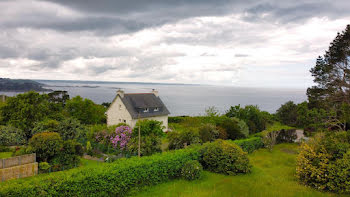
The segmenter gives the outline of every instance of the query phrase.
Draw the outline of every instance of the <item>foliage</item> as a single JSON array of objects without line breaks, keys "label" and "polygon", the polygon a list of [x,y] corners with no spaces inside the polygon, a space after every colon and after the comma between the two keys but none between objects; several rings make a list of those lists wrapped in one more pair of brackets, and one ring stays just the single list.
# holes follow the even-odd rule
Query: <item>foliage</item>
[{"label": "foliage", "polygon": [[26,140],[26,137],[23,131],[12,126],[1,126],[0,124],[0,145],[9,146],[20,145],[25,144]]},{"label": "foliage", "polygon": [[252,153],[253,151],[264,147],[264,142],[263,144],[262,138],[258,137],[252,137],[252,138],[237,140],[231,141],[241,147],[243,151],[247,152],[248,153]]},{"label": "foliage", "polygon": [[350,71],[350,59],[350,25],[348,25],[345,30],[337,35],[330,45],[328,50],[323,57],[319,56],[317,59],[316,64],[310,71],[314,78],[315,86],[308,88],[307,92],[308,98],[310,102],[314,107],[319,106],[326,106],[330,107],[344,103],[350,103],[350,75],[349,77]]},{"label": "foliage", "polygon": [[34,125],[34,127],[31,131],[31,134],[34,135],[38,133],[45,132],[58,132],[59,121],[50,119],[45,119],[45,120],[38,122],[37,121]]},{"label": "foliage", "polygon": [[18,95],[14,97],[9,97],[4,106],[0,110],[3,123],[4,122],[11,125],[24,131],[28,140],[31,136],[30,130],[34,127],[34,123],[42,120],[50,114],[49,105],[50,105],[47,99],[47,94],[40,94],[33,91],[29,91],[29,92]]},{"label": "foliage", "polygon": [[296,174],[298,179],[305,184],[320,190],[324,190],[343,193],[350,193],[350,187],[349,178],[350,160],[349,158],[350,154],[349,133],[345,132],[338,132],[334,133],[328,132],[330,133],[319,133],[314,138],[310,139],[308,143],[304,143],[301,145],[301,149],[297,159],[297,163]]},{"label": "foliage", "polygon": [[188,180],[192,180],[199,179],[201,176],[203,169],[202,165],[196,160],[190,160],[192,161],[187,161],[184,165],[181,170],[181,175],[184,179]]},{"label": "foliage", "polygon": [[265,129],[267,124],[271,119],[270,114],[266,112],[260,111],[260,110],[257,106],[249,105],[248,105],[243,108],[239,105],[235,106],[231,106],[231,108],[226,112],[226,116],[231,117],[235,117],[240,119],[246,122],[249,128],[250,133],[253,134],[261,131]]},{"label": "foliage", "polygon": [[199,128],[199,135],[202,142],[214,141],[218,138],[219,134],[219,132],[216,128],[215,125],[209,124],[205,124]]},{"label": "foliage", "polygon": [[92,148],[90,141],[87,141],[86,149],[86,153],[91,156],[93,155]]},{"label": "foliage", "polygon": [[240,130],[240,132],[244,137],[248,137],[249,135],[249,128],[247,124],[245,123],[246,122],[235,117],[231,118],[236,121],[237,121],[238,126]]},{"label": "foliage", "polygon": [[295,126],[297,125],[298,113],[298,108],[296,104],[295,105],[293,101],[288,101],[279,108],[276,113],[277,119],[282,123],[286,125]]},{"label": "foliage", "polygon": [[[141,148],[140,152],[141,156],[148,156],[162,151],[161,148],[161,138],[157,136],[154,135],[156,134],[151,134],[147,136],[141,136],[141,143],[140,148]],[[137,155],[138,153],[138,146],[139,142],[138,137],[132,137],[128,144],[127,145],[127,150],[133,155]]]},{"label": "foliage", "polygon": [[208,169],[209,171],[226,174],[230,175],[240,173],[246,173],[250,172],[251,166],[248,159],[247,155],[238,145],[221,140],[218,140],[212,143],[206,144],[202,150],[202,163],[205,169]]},{"label": "foliage", "polygon": [[280,132],[280,130],[272,130],[274,131],[267,132],[265,136],[261,139],[263,139],[264,146],[270,150],[271,152],[273,147],[277,142],[277,138]]},{"label": "foliage", "polygon": [[168,149],[172,150],[175,149],[181,149],[185,147],[186,146],[193,144],[199,144],[200,142],[200,137],[198,133],[198,132],[191,130],[187,130],[183,131],[176,131],[168,132],[167,137],[169,142]]},{"label": "foliage", "polygon": [[114,148],[117,148],[122,150],[125,149],[131,137],[132,131],[132,129],[128,126],[120,126],[116,128],[115,133],[110,139],[112,144]]},{"label": "foliage", "polygon": [[60,121],[58,126],[57,128],[57,132],[59,133],[63,140],[71,140],[75,139],[81,141],[85,138],[85,128],[77,119],[71,118],[66,118],[61,121]]},{"label": "foliage", "polygon": [[54,173],[49,176],[37,176],[25,181],[17,180],[7,183],[1,185],[0,196],[69,196],[73,194],[77,196],[89,196],[96,193],[100,196],[124,196],[131,188],[161,183],[180,176],[181,169],[187,161],[195,160],[199,159],[200,155],[198,148],[187,149],[172,151],[141,158],[120,159],[115,162],[110,164],[98,165],[91,167],[74,169],[66,172]]},{"label": "foliage", "polygon": [[40,163],[42,161],[46,162],[50,162],[57,154],[59,154],[62,148],[62,143],[63,143],[62,139],[58,133],[54,132],[42,132],[44,133],[39,133],[34,135],[29,141],[29,146],[32,150],[32,151],[36,153],[37,159]]},{"label": "foliage", "polygon": [[54,157],[51,161],[52,164],[54,168],[59,169],[67,169],[75,167],[79,164],[80,161],[78,155],[82,155],[82,152],[79,150],[82,150],[81,146],[82,145],[73,140],[66,140],[62,142],[62,147],[58,153]]},{"label": "foliage", "polygon": [[293,143],[297,138],[297,136],[296,129],[287,129],[289,130],[281,129],[279,133],[276,140],[276,143]]},{"label": "foliage", "polygon": [[141,136],[147,136],[152,134],[159,137],[164,136],[163,128],[162,123],[161,121],[151,120],[146,120],[138,120],[133,130],[132,136],[134,137],[138,136],[138,131],[139,127],[141,128],[140,130]]},{"label": "foliage", "polygon": [[245,136],[242,132],[240,127],[238,119],[235,119],[227,117],[223,117],[221,122],[217,125],[220,127],[224,129],[226,129],[225,130],[227,134],[227,138],[230,139],[234,140],[237,139],[244,138]]},{"label": "foliage", "polygon": [[43,173],[48,173],[51,167],[51,165],[49,163],[45,162],[40,162],[38,167],[40,172]]},{"label": "foliage", "polygon": [[228,135],[225,129],[221,127],[217,127],[217,129],[219,133],[218,135],[218,139],[223,139],[224,140],[228,139]]},{"label": "foliage", "polygon": [[70,116],[78,120],[83,124],[95,124],[104,123],[106,119],[105,114],[104,114],[106,110],[104,106],[95,104],[94,102],[88,99],[84,99],[80,96],[76,96],[66,102],[65,109],[67,111]]},{"label": "foliage", "polygon": [[275,146],[271,153],[266,149],[260,149],[248,155],[251,163],[254,167],[251,173],[239,176],[230,176],[204,171],[201,179],[191,182],[181,179],[173,180],[157,185],[147,187],[141,190],[137,189],[133,190],[130,197],[187,197],[206,197],[210,196],[215,197],[231,197],[235,196],[240,197],[267,197],[271,196],[276,197],[348,197],[348,195],[337,194],[325,192],[321,192],[298,183],[294,176],[295,172],[295,159],[299,146],[296,144],[280,144]]}]

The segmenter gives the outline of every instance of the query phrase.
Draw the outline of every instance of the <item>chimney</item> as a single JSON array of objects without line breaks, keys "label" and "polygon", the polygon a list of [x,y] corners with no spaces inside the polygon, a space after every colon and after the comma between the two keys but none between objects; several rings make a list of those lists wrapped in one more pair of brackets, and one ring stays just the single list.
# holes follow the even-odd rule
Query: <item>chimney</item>
[{"label": "chimney", "polygon": [[124,91],[120,89],[118,89],[117,94],[118,95],[122,98],[124,98]]},{"label": "chimney", "polygon": [[152,93],[156,96],[158,97],[158,91],[156,89],[152,89]]}]

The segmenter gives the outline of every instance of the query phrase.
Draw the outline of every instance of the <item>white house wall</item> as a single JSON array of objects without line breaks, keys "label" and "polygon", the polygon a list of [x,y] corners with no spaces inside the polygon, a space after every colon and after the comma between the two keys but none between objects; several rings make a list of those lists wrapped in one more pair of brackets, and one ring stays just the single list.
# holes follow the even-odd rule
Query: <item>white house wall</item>
[{"label": "white house wall", "polygon": [[127,110],[124,104],[121,100],[119,95],[111,105],[107,112],[107,126],[116,125],[124,122],[125,119],[126,123],[126,124],[131,125],[132,123],[132,118],[130,114]]}]

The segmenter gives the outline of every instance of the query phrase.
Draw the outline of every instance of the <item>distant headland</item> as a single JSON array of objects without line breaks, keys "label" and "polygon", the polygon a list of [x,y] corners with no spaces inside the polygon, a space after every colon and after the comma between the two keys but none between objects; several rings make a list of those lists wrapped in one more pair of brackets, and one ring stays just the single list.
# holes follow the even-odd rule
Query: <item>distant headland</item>
[{"label": "distant headland", "polygon": [[14,79],[4,78],[0,78],[0,91],[17,92],[28,91],[32,90],[37,91],[53,91],[50,89],[46,89],[42,87],[45,85],[38,82],[30,80],[22,79]]}]

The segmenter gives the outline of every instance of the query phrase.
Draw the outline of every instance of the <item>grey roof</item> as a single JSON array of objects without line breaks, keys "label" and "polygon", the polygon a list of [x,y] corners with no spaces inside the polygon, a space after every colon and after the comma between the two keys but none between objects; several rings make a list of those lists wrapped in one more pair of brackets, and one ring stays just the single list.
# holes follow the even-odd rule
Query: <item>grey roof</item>
[{"label": "grey roof", "polygon": [[[136,93],[132,94],[124,94],[124,97],[122,98],[121,99],[124,104],[131,115],[133,119],[142,118],[152,117],[157,116],[161,116],[170,114],[170,113],[164,104],[158,96],[156,96],[152,93]],[[150,110],[148,112],[144,112],[145,111],[143,110],[147,108]],[[154,111],[155,108],[158,108],[158,111]]]}]

